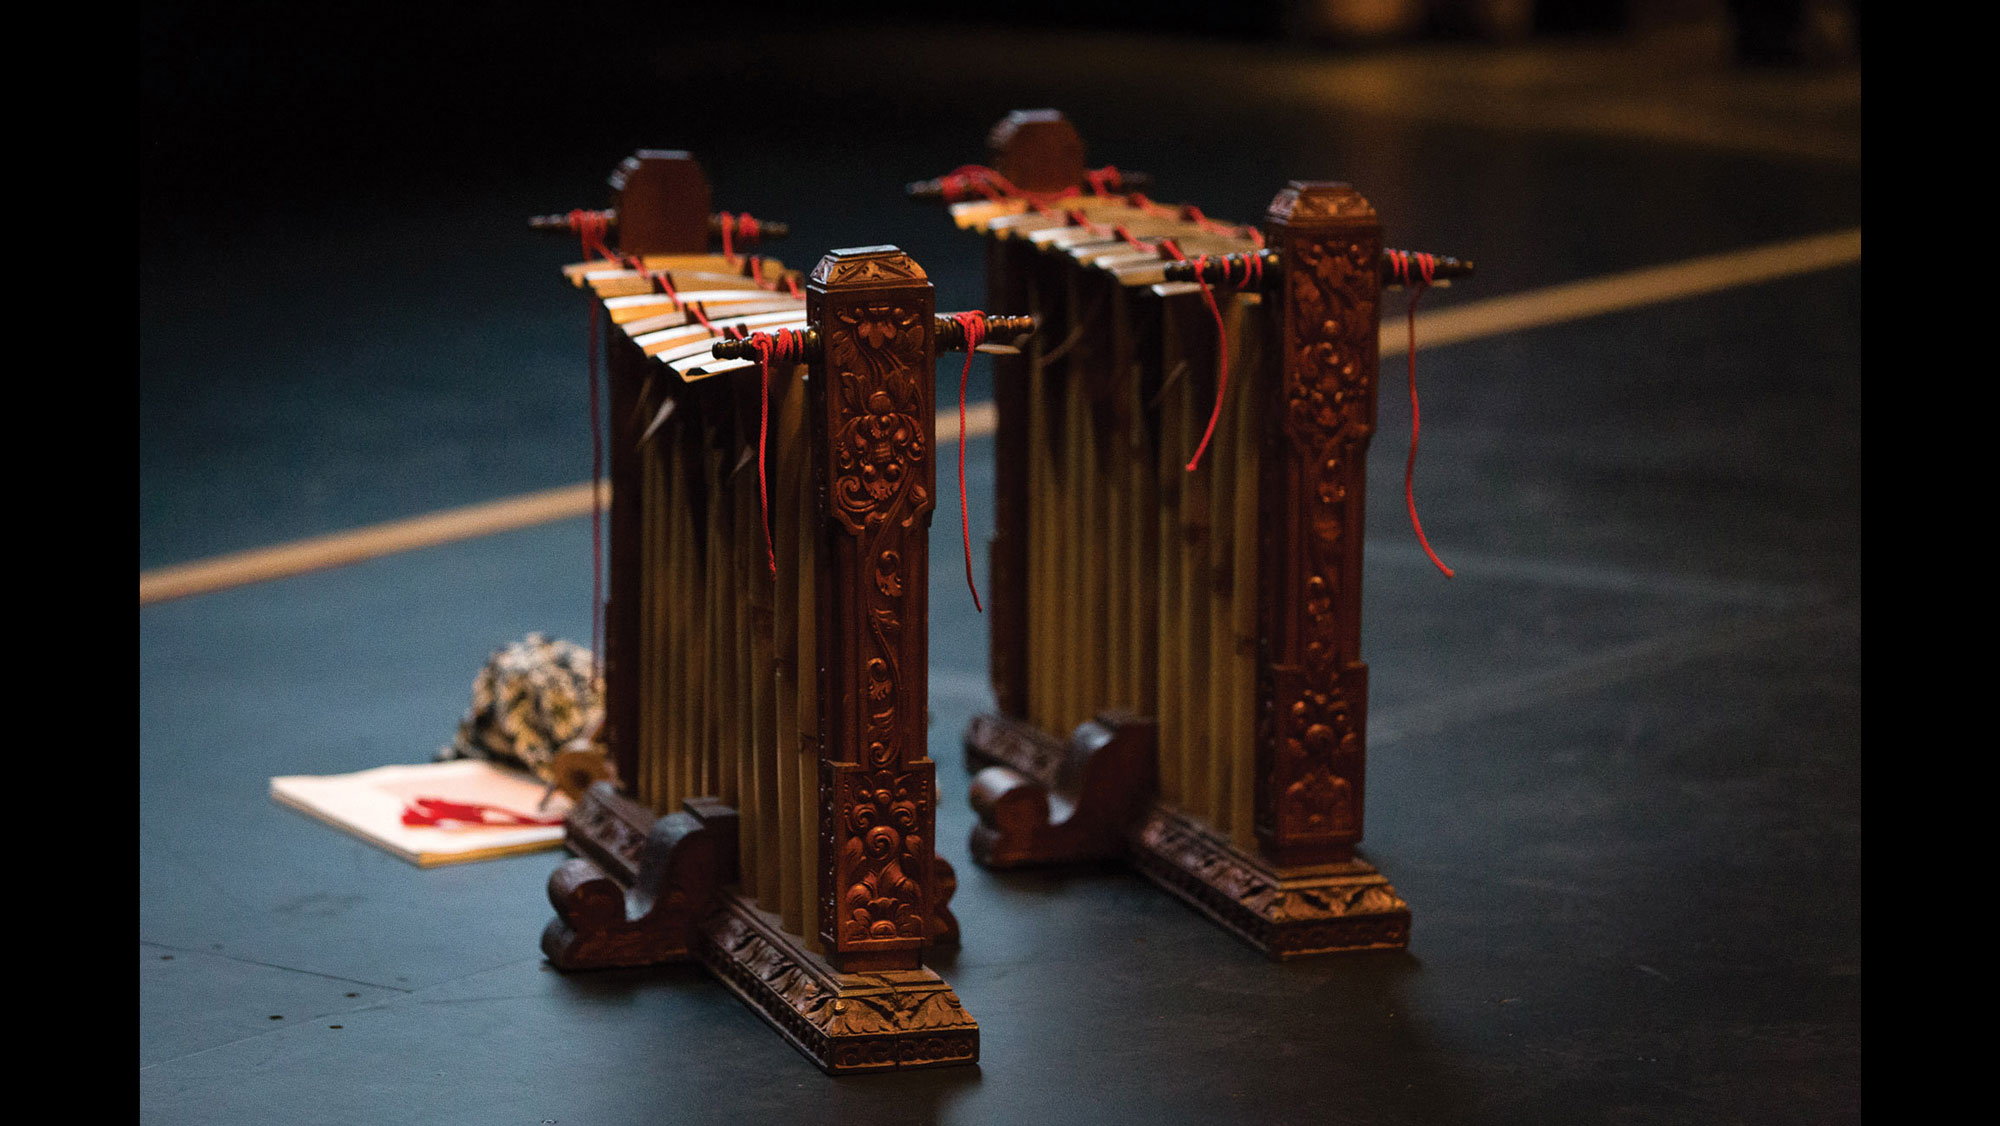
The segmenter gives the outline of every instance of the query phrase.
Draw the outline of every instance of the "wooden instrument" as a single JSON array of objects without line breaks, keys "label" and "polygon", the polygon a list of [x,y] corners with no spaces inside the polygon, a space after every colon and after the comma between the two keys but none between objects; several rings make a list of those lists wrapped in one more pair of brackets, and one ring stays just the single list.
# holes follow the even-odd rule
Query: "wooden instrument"
[{"label": "wooden instrument", "polygon": [[[568,822],[567,842],[576,855],[549,879],[555,913],[541,944],[560,970],[698,959],[821,1068],[836,1073],[972,1063],[978,1058],[978,1027],[943,980],[922,964],[925,947],[956,940],[950,865],[934,855],[935,771],[926,753],[928,528],[934,501],[934,356],[966,333],[936,316],[924,270],[893,246],[831,251],[804,279],[776,263],[708,253],[707,188],[685,153],[640,153],[622,170],[615,256],[566,268],[613,324],[604,351],[610,378],[611,490],[603,742],[619,781],[593,784]],[[765,363],[757,343],[793,345]]]},{"label": "wooden instrument", "polygon": [[[1375,210],[1348,184],[1294,182],[1279,192],[1259,229],[1212,221],[1193,207],[1164,207],[1086,172],[1076,131],[1053,110],[1014,114],[994,131],[992,170],[962,170],[941,187],[957,224],[986,238],[990,303],[1029,310],[1042,327],[1023,355],[996,358],[996,532],[991,547],[990,671],[1000,712],[976,717],[965,739],[978,824],[971,851],[993,868],[1119,856],[1274,958],[1407,945],[1410,910],[1387,880],[1361,856],[1368,667],[1359,653],[1365,451],[1375,425],[1379,315],[1384,276],[1409,278],[1412,259],[1384,249]],[[1422,256],[1430,281],[1469,273],[1471,264]]]}]

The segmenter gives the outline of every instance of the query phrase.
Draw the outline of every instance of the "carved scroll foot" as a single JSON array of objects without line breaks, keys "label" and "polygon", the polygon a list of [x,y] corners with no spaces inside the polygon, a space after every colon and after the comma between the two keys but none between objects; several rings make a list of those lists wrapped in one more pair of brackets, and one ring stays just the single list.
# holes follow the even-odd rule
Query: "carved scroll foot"
[{"label": "carved scroll foot", "polygon": [[711,908],[722,885],[734,877],[736,857],[736,812],[707,798],[688,801],[686,810],[655,819],[650,810],[619,794],[608,782],[593,785],[566,821],[566,843],[576,854],[549,877],[548,894],[557,914],[542,934],[542,949],[552,964],[562,971],[650,965],[691,958],[695,925]]},{"label": "carved scroll foot", "polygon": [[1275,960],[1335,952],[1402,949],[1408,945],[1410,924],[1409,906],[1373,866],[1358,858],[1338,864],[1282,869],[1270,867],[1262,858],[1239,850],[1201,822],[1163,806],[1155,806],[1132,841],[1132,857],[1139,870]]},{"label": "carved scroll foot", "polygon": [[929,888],[931,911],[926,933],[928,943],[933,946],[958,946],[961,939],[958,921],[948,906],[957,889],[955,870],[942,855],[933,854],[933,877]]},{"label": "carved scroll foot", "polygon": [[733,892],[726,891],[696,934],[698,957],[717,977],[813,1062],[831,1075],[977,1063],[980,1031],[947,983],[933,971],[924,969],[843,974],[783,930],[774,916],[760,911]]},{"label": "carved scroll foot", "polygon": [[969,799],[980,820],[970,840],[973,857],[985,867],[1001,869],[1028,865],[1123,857],[1129,834],[1155,797],[1157,786],[1157,727],[1152,721],[1110,711],[1079,726],[1066,746],[1020,721],[992,715],[977,716],[967,735],[967,758],[1005,764],[988,766],[973,778]]}]

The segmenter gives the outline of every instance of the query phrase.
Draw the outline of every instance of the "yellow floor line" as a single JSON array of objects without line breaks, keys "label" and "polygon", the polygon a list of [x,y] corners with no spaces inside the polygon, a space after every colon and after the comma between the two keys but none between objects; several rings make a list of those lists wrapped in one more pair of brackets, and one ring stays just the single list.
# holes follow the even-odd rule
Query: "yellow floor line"
[{"label": "yellow floor line", "polygon": [[[1419,348],[1429,348],[1705,294],[1860,261],[1861,229],[1854,229],[1629,272],[1423,313],[1418,324]],[[592,488],[586,482],[327,535],[140,572],[141,606],[339,566],[396,553],[588,515]],[[966,437],[991,435],[997,420],[996,407],[990,402],[967,405]],[[1383,358],[1406,352],[1406,329],[1399,323],[1384,323],[1379,341]],[[955,412],[948,404],[940,418],[939,446],[957,442]]]},{"label": "yellow floor line", "polygon": [[[1855,228],[1742,251],[1732,252],[1545,288],[1539,290],[1426,312],[1420,306],[1417,330],[1419,350],[1701,295],[1860,261],[1862,230]],[[1407,351],[1407,329],[1401,318],[1385,315],[1380,338],[1381,356],[1402,355]],[[1397,302],[1385,302],[1385,314],[1394,312]]]},{"label": "yellow floor line", "polygon": [[347,564],[396,553],[542,524],[589,513],[592,487],[586,482],[244,552],[239,552],[140,573],[140,604],[144,605]]}]

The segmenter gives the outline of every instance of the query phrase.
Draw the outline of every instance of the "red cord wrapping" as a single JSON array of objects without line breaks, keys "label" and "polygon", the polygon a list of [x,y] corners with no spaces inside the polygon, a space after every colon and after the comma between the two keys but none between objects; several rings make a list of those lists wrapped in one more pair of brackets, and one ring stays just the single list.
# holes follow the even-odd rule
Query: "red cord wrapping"
[{"label": "red cord wrapping", "polygon": [[[1412,416],[1411,442],[1406,465],[1406,501],[1413,528],[1425,553],[1446,577],[1453,577],[1455,572],[1441,561],[1430,545],[1418,517],[1414,496],[1414,469],[1418,448],[1419,426],[1419,411],[1416,381],[1416,343],[1414,316],[1420,295],[1434,280],[1435,257],[1428,253],[1411,254],[1401,250],[1389,250],[1388,254],[1393,264],[1397,279],[1405,284],[1410,290],[1407,318],[1408,322],[1408,379]],[[1416,261],[1421,277],[1411,277],[1410,266],[1412,256]]]},{"label": "red cord wrapping", "polygon": [[579,235],[584,256],[587,262],[593,252],[606,259],[613,259],[617,256],[609,249],[605,239],[609,229],[609,217],[606,212],[577,209],[570,212],[567,217],[570,228]]},{"label": "red cord wrapping", "polygon": [[969,373],[975,351],[986,335],[986,320],[982,311],[970,311],[951,314],[965,331],[967,359],[962,369],[959,396],[958,484],[961,504],[961,519],[967,582],[972,594],[976,612],[984,613],[974,581],[969,529],[969,510],[965,477],[966,415],[966,402]]},{"label": "red cord wrapping", "polygon": [[730,243],[730,232],[736,229],[736,217],[728,212],[722,212],[720,226],[722,226],[722,256],[733,261],[736,256],[736,252]]},{"label": "red cord wrapping", "polygon": [[[1024,199],[1037,206],[1043,206],[1084,194],[1082,189],[1074,186],[1054,192],[1035,192],[1019,188],[996,170],[982,165],[963,165],[938,178],[941,194],[946,203],[956,203],[968,198],[969,193],[975,191],[990,201],[997,202],[1012,198]],[[1101,196],[1115,193],[1123,185],[1122,174],[1114,165],[1095,170],[1086,170],[1084,174],[1093,194]]]}]

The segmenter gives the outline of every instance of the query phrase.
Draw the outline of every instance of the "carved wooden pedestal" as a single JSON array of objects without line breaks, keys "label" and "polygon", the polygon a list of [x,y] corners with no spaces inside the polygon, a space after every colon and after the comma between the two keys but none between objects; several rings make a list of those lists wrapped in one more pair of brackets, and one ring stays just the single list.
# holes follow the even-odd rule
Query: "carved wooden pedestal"
[{"label": "carved wooden pedestal", "polygon": [[776,924],[776,920],[732,893],[724,893],[719,907],[702,922],[696,941],[698,956],[727,986],[811,1060],[831,1075],[975,1063],[979,1054],[979,1028],[946,982],[929,968],[861,973],[839,973],[823,958],[802,948]]},{"label": "carved wooden pedestal", "polygon": [[988,714],[976,716],[966,739],[968,767],[979,767],[969,798],[981,821],[972,832],[971,850],[978,863],[993,869],[1126,858],[1142,873],[1276,960],[1333,952],[1404,948],[1409,938],[1410,910],[1384,876],[1364,860],[1277,868],[1258,855],[1240,850],[1200,821],[1157,801],[1155,725],[1141,718],[1111,712],[1083,725],[1066,744],[1019,720]]},{"label": "carved wooden pedestal", "polygon": [[969,800],[981,819],[971,838],[971,854],[984,866],[997,869],[1049,863],[1124,857],[1128,836],[1155,797],[1157,762],[1155,724],[1123,713],[1108,712],[1080,726],[1066,745],[1023,721],[987,714],[976,716],[966,738],[967,766],[982,768],[972,782]]},{"label": "carved wooden pedestal", "polygon": [[1163,806],[1154,807],[1131,841],[1131,860],[1141,872],[1274,959],[1347,951],[1405,948],[1409,942],[1410,907],[1373,866],[1358,858],[1342,863],[1280,870],[1220,839],[1203,825]]},{"label": "carved wooden pedestal", "polygon": [[[737,814],[711,799],[690,800],[685,811],[658,818],[607,783],[598,783],[568,820],[567,844],[578,854],[551,874],[548,895],[558,914],[543,932],[543,951],[563,971],[652,965],[696,958],[821,1069],[836,1074],[974,1063],[978,1057],[978,1027],[943,978],[927,968],[844,974],[784,932],[774,915],[759,910],[727,882],[735,878]],[[939,859],[932,875],[937,894],[929,924],[933,945],[956,940],[958,928],[946,904],[955,885],[950,866]]]},{"label": "carved wooden pedestal", "polygon": [[608,781],[594,784],[566,821],[566,844],[576,855],[550,875],[547,894],[558,915],[545,927],[541,947],[553,965],[562,970],[646,966],[691,957],[696,924],[724,886],[736,878],[737,814],[726,806],[703,798],[688,802],[686,811],[655,818],[649,809],[624,796]]}]

